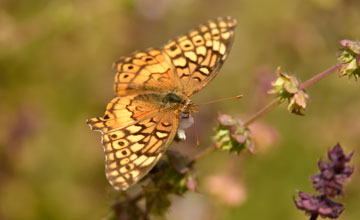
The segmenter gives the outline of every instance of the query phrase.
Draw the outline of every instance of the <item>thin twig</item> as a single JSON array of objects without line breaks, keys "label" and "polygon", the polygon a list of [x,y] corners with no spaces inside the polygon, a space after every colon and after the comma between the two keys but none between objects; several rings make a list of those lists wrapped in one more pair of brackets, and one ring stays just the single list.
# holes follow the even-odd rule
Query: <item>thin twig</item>
[{"label": "thin twig", "polygon": [[298,89],[300,89],[301,90],[306,88],[316,82],[320,80],[333,73],[334,71],[339,69],[342,65],[343,64],[339,63],[335,65],[320,73],[316,75],[310,79],[306,81],[300,85],[299,85]]},{"label": "thin twig", "polygon": [[206,148],[206,149],[195,156],[190,162],[190,164],[194,163],[194,162],[198,161],[204,157],[205,156],[217,149],[217,145],[215,142],[215,144],[211,146]]},{"label": "thin twig", "polygon": [[248,126],[259,118],[261,117],[271,110],[279,104],[282,103],[278,100],[280,99],[275,98],[275,99],[263,108],[257,112],[244,122],[244,127],[248,127]]}]

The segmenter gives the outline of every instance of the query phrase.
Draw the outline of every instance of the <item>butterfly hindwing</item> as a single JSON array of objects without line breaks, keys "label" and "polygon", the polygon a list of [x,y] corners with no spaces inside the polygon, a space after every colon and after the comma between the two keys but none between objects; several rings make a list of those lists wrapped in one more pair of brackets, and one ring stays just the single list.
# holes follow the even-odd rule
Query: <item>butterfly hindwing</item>
[{"label": "butterfly hindwing", "polygon": [[141,120],[134,124],[126,127],[120,130],[111,131],[103,135],[103,143],[106,161],[105,173],[109,181],[115,188],[124,190],[131,186],[141,179],[145,175],[146,175],[162,156],[164,152],[176,134],[178,123],[178,117],[173,114],[174,113],[159,113]]},{"label": "butterfly hindwing", "polygon": [[160,108],[158,99],[156,94],[140,94],[114,98],[108,105],[104,117],[93,118],[88,120],[88,123],[92,129],[102,132],[102,143],[104,148],[106,165],[105,172],[109,181],[115,188],[124,190],[134,184],[150,171],[161,157],[173,139],[177,131],[179,123],[179,111],[170,110],[166,108]]}]

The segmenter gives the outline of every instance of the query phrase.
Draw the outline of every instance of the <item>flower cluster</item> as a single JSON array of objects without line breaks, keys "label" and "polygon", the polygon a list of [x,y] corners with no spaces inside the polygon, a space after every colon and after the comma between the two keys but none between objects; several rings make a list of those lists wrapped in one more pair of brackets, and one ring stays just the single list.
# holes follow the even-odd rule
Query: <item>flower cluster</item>
[{"label": "flower cluster", "polygon": [[333,149],[328,152],[329,162],[324,162],[320,160],[318,163],[318,166],[320,170],[320,173],[311,177],[313,183],[313,187],[319,192],[331,197],[334,197],[343,194],[342,184],[350,177],[353,172],[353,168],[344,164],[350,161],[353,154],[353,152],[347,156],[345,156],[341,147],[338,143]]},{"label": "flower cluster", "polygon": [[342,76],[348,75],[349,77],[353,76],[356,79],[358,79],[360,75],[360,42],[348,40],[342,40],[339,42],[342,47],[342,52],[338,59],[342,64],[339,75]]},{"label": "flower cluster", "polygon": [[299,210],[303,210],[308,213],[312,216],[316,216],[314,219],[319,215],[323,217],[334,218],[338,218],[344,209],[343,205],[335,202],[330,199],[343,194],[343,183],[350,177],[354,170],[354,168],[346,165],[351,159],[353,155],[353,152],[346,156],[344,153],[339,143],[335,147],[328,152],[328,162],[319,161],[318,165],[320,172],[319,174],[311,176],[312,181],[314,189],[320,193],[320,195],[310,195],[303,192],[298,192],[299,199],[294,201],[296,206]]},{"label": "flower cluster", "polygon": [[229,115],[218,113],[217,120],[219,124],[218,128],[216,130],[216,134],[214,138],[218,145],[221,150],[226,150],[230,152],[234,152],[239,153],[244,149],[248,149],[250,152],[254,152],[254,146],[250,131],[247,127],[244,127],[243,123],[238,119],[236,119]]},{"label": "flower cluster", "polygon": [[318,196],[307,194],[303,192],[299,192],[298,194],[299,196],[299,200],[295,200],[295,204],[298,209],[303,210],[312,215],[312,216],[316,216],[321,215],[322,217],[337,218],[341,214],[344,209],[344,206],[331,200],[326,196],[322,195]]},{"label": "flower cluster", "polygon": [[306,109],[306,102],[309,98],[305,91],[303,89],[299,89],[300,82],[298,79],[283,72],[280,67],[278,67],[277,72],[279,76],[274,82],[272,82],[273,89],[268,92],[271,94],[276,94],[278,97],[279,101],[283,101],[288,100],[289,104],[288,105],[288,110],[292,113],[299,115],[303,115],[302,111]]}]

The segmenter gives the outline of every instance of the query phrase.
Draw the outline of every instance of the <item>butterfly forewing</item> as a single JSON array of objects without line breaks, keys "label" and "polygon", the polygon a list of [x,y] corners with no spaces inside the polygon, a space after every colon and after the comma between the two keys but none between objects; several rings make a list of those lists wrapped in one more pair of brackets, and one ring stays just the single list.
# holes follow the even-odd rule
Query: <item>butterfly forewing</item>
[{"label": "butterfly forewing", "polygon": [[99,117],[88,119],[87,122],[90,126],[92,130],[99,131],[105,133],[111,130],[115,129],[119,129],[128,125],[135,123],[145,117],[159,112],[161,110],[160,104],[157,98],[160,95],[151,93],[146,93],[144,94],[135,94],[122,97],[117,97],[113,98],[107,106],[105,113],[103,117]]},{"label": "butterfly forewing", "polygon": [[128,95],[134,93],[139,93],[139,91],[169,91],[176,87],[176,79],[174,79],[174,76],[171,71],[170,64],[166,61],[165,57],[160,50],[154,49],[149,49],[142,52],[136,52],[130,56],[121,59],[114,64],[114,68],[116,69],[117,73],[116,72],[114,87],[115,95],[120,96]]},{"label": "butterfly forewing", "polygon": [[215,20],[211,20],[195,29],[171,41],[164,46],[164,53],[168,56],[168,60],[172,65],[173,72],[175,72],[180,80],[182,90],[185,95],[190,96],[206,86],[211,79],[213,79],[227,57],[233,40],[234,32],[236,25],[236,20],[229,17],[221,17]]}]

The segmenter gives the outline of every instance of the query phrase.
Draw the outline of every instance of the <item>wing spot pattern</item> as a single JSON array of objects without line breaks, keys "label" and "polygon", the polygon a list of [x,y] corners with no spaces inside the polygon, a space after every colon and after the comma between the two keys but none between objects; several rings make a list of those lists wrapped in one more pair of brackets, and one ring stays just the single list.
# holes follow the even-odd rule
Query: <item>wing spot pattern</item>
[{"label": "wing spot pattern", "polygon": [[132,162],[138,166],[144,162],[147,158],[145,155],[141,155],[139,158]]},{"label": "wing spot pattern", "polygon": [[173,61],[175,66],[178,66],[185,67],[187,63],[185,58],[181,57],[177,59],[176,59]]},{"label": "wing spot pattern", "polygon": [[132,142],[137,142],[141,140],[146,136],[140,134],[138,135],[132,135],[128,136],[128,139]]},{"label": "wing spot pattern", "polygon": [[114,169],[117,167],[117,163],[116,162],[112,162],[109,166],[109,168]]},{"label": "wing spot pattern", "polygon": [[141,164],[142,167],[148,166],[149,165],[154,161],[156,157],[149,157],[146,161]]},{"label": "wing spot pattern", "polygon": [[132,161],[136,159],[137,158],[139,157],[135,154],[132,154],[130,157],[131,162]]},{"label": "wing spot pattern", "polygon": [[146,144],[142,144],[136,143],[134,144],[130,147],[133,152],[136,152],[142,149],[145,145]]},{"label": "wing spot pattern", "polygon": [[125,179],[123,177],[119,177],[115,179],[115,182],[125,182]]},{"label": "wing spot pattern", "polygon": [[114,176],[118,176],[119,174],[120,173],[116,170],[113,171],[109,173],[111,174],[109,175]]},{"label": "wing spot pattern", "polygon": [[131,173],[134,178],[138,176],[139,176],[140,171],[136,170],[132,170],[134,171],[131,171]]},{"label": "wing spot pattern", "polygon": [[114,154],[115,153],[109,153],[107,156],[107,160],[112,161],[115,159]]},{"label": "wing spot pattern", "polygon": [[129,131],[129,133],[137,133],[138,132],[143,128],[140,126],[133,125],[125,129]]},{"label": "wing spot pattern", "polygon": [[120,165],[124,165],[130,162],[129,158],[125,158],[125,159],[120,160]]},{"label": "wing spot pattern", "polygon": [[168,136],[168,133],[162,132],[157,131],[156,134],[156,136],[160,139],[162,139]]},{"label": "wing spot pattern", "polygon": [[206,76],[207,75],[210,73],[208,68],[206,67],[202,67],[198,70],[200,70],[202,74],[203,72]]}]

